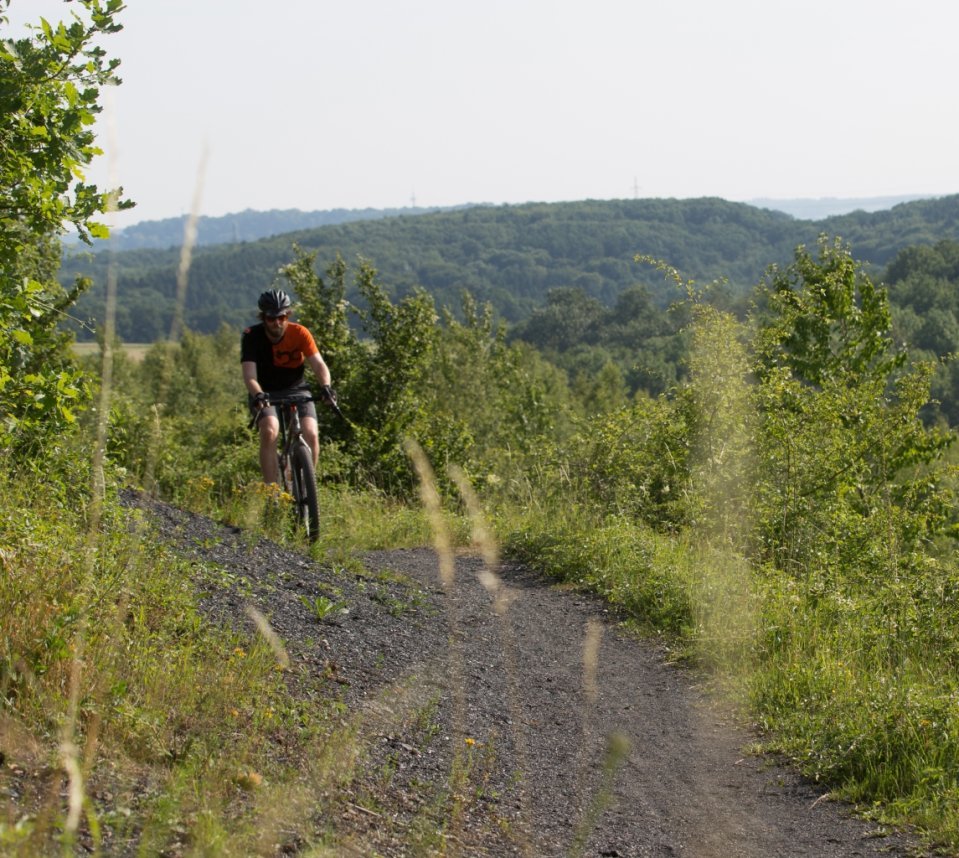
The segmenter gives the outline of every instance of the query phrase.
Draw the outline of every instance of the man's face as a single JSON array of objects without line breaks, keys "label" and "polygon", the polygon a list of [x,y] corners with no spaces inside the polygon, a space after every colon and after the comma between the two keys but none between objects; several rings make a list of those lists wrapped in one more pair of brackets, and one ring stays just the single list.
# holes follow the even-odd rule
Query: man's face
[{"label": "man's face", "polygon": [[277,315],[265,315],[264,320],[266,332],[269,339],[274,342],[279,341],[282,337],[288,323],[288,314],[281,314]]}]

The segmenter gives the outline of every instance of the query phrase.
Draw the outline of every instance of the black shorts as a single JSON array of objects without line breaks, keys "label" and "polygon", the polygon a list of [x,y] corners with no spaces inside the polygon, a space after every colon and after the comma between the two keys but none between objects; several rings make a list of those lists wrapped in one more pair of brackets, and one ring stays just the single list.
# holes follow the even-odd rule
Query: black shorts
[{"label": "black shorts", "polygon": [[[276,417],[276,408],[272,405],[262,409],[257,409],[255,405],[255,397],[248,394],[248,403],[251,413],[255,417],[258,413],[264,417]],[[304,401],[297,404],[298,413],[301,418],[309,417],[317,420],[317,414],[314,401]],[[298,393],[310,395],[309,389],[293,389],[295,390],[271,391],[267,391],[268,396],[280,398],[294,395]]]}]

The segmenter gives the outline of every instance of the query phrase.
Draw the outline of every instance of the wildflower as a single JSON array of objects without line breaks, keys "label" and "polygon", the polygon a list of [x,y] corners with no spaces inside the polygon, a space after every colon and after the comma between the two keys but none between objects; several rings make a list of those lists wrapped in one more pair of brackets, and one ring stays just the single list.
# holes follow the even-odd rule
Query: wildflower
[{"label": "wildflower", "polygon": [[246,790],[252,790],[261,785],[262,781],[262,776],[256,772],[251,770],[249,771],[241,772],[236,776],[235,781],[237,785]]}]

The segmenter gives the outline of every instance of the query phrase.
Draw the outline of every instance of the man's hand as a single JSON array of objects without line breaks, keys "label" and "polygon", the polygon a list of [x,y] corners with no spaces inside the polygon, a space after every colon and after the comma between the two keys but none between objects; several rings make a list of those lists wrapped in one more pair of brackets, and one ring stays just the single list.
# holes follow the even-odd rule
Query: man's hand
[{"label": "man's hand", "polygon": [[269,405],[269,397],[265,392],[261,391],[254,395],[253,400],[254,407],[260,410]]},{"label": "man's hand", "polygon": [[320,399],[330,406],[336,406],[336,394],[330,385],[323,385],[320,389]]}]

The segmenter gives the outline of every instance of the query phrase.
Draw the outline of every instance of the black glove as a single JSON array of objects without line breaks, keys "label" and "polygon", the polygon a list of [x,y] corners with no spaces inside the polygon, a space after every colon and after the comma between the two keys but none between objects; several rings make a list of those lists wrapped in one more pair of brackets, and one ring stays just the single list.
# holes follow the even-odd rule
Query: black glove
[{"label": "black glove", "polygon": [[253,403],[258,409],[269,406],[269,398],[267,393],[261,391],[253,396]]},{"label": "black glove", "polygon": [[322,385],[320,391],[320,396],[323,401],[331,405],[336,405],[336,394],[330,385]]}]

